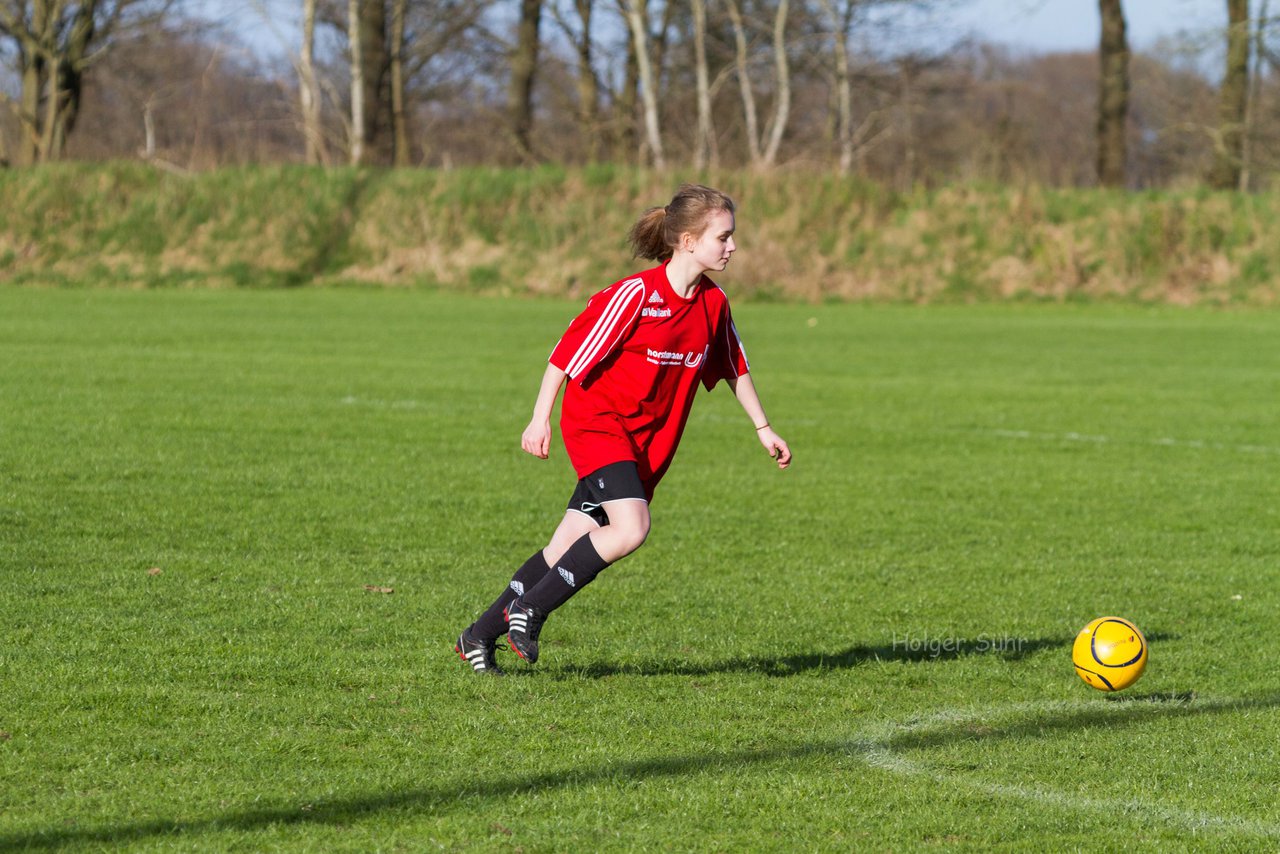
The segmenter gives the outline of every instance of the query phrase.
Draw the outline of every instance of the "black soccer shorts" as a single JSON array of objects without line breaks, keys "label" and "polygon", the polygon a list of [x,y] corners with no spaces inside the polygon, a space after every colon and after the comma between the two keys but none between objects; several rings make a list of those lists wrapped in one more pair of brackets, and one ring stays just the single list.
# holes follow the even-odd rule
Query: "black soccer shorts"
[{"label": "black soccer shorts", "polygon": [[567,506],[567,510],[579,512],[589,516],[602,526],[609,524],[603,505],[609,501],[636,499],[647,501],[646,492],[635,461],[627,460],[606,465],[579,480]]}]

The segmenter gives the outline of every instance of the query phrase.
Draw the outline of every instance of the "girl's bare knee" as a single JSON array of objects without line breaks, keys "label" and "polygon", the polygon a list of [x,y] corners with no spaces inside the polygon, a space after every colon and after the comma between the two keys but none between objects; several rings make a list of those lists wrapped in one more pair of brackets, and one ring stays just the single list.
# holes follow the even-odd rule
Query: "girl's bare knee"
[{"label": "girl's bare knee", "polygon": [[615,522],[611,518],[611,527],[616,524],[617,545],[628,554],[638,549],[646,540],[650,530],[651,521],[646,504],[641,511],[637,512]]}]

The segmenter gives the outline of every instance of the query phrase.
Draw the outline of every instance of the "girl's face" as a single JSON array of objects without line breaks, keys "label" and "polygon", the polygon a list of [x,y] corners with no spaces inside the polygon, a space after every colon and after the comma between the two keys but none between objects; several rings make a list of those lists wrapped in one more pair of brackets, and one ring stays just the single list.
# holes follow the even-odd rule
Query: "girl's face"
[{"label": "girl's face", "polygon": [[723,271],[736,248],[733,238],[735,227],[735,217],[730,211],[720,210],[709,215],[702,234],[696,237],[690,233],[683,234],[682,249],[692,254],[694,261],[705,271]]}]

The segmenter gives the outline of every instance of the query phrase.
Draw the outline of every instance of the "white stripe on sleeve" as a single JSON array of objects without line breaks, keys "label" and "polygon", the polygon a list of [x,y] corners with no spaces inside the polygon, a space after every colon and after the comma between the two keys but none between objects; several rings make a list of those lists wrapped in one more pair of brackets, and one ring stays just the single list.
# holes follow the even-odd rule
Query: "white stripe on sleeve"
[{"label": "white stripe on sleeve", "polygon": [[[618,331],[626,325],[639,309],[644,288],[643,279],[635,278],[622,283],[568,364],[566,374],[573,379],[590,367],[601,354],[607,354],[616,340]],[[630,316],[623,321],[628,304],[635,299],[635,306]]]},{"label": "white stripe on sleeve", "polygon": [[[727,334],[732,334],[733,338],[736,342],[743,361],[750,373],[750,366],[749,361],[740,337],[732,320],[729,320]],[[732,359],[732,347],[728,351],[731,358],[731,368],[735,373],[735,377],[738,375],[736,361]]]}]

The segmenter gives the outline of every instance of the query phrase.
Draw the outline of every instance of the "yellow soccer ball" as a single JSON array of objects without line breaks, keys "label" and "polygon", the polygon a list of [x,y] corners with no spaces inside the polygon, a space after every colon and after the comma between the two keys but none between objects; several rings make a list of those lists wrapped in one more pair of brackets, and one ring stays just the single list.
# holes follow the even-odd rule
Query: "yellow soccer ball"
[{"label": "yellow soccer ball", "polygon": [[1133,623],[1118,617],[1100,617],[1088,623],[1077,635],[1073,646],[1072,657],[1077,675],[1092,688],[1107,692],[1122,690],[1135,682],[1144,672],[1148,658],[1148,647],[1143,634]]}]

